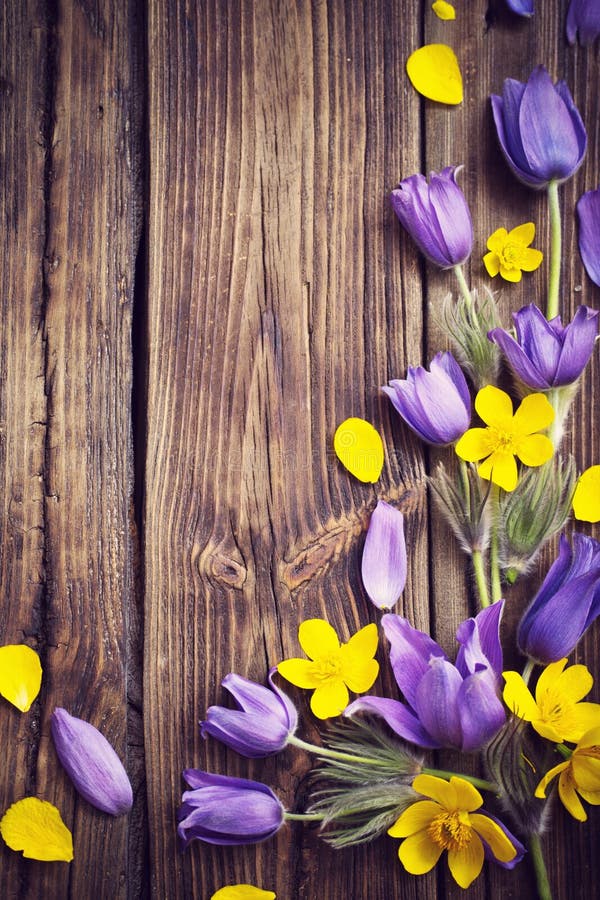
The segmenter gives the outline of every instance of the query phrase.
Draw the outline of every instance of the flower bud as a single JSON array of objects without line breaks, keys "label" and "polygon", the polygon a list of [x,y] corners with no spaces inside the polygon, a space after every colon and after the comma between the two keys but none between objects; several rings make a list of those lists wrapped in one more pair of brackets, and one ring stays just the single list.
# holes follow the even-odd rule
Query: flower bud
[{"label": "flower bud", "polygon": [[500,366],[501,355],[498,347],[489,341],[487,332],[501,325],[497,304],[490,290],[485,287],[481,293],[472,289],[470,302],[465,296],[459,295],[455,301],[451,293],[444,300],[440,315],[435,315],[439,325],[452,341],[456,358],[478,389],[497,382]]},{"label": "flower bud", "polygon": [[489,485],[479,477],[474,465],[464,464],[463,477],[451,476],[443,464],[439,462],[434,475],[428,477],[428,483],[432,491],[434,499],[465,553],[471,554],[475,551],[484,551],[488,546],[491,526],[488,499]]},{"label": "flower bud", "polygon": [[55,708],[51,718],[51,730],[56,752],[65,770],[79,793],[91,804],[102,811],[116,816],[129,812],[133,803],[132,789],[126,772],[114,749],[105,737],[91,724],[70,714],[62,708]]}]

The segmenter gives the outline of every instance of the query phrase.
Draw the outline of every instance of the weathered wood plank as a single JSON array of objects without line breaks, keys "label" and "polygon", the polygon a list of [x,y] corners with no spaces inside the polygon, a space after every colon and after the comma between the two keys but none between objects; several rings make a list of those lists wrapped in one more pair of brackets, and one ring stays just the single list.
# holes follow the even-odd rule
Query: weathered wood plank
[{"label": "weathered wood plank", "polygon": [[[402,19],[402,4],[200,3],[193,13],[182,4],[151,3],[149,25],[151,165],[149,312],[150,356],[148,447],[146,478],[146,714],[154,896],[207,896],[225,881],[250,880],[276,889],[279,896],[415,896],[419,886],[387,866],[392,847],[379,845],[351,854],[337,854],[312,837],[286,827],[278,841],[264,847],[224,851],[196,845],[182,858],[175,851],[173,811],[181,791],[180,769],[190,765],[267,780],[290,803],[307,764],[289,752],[279,761],[251,765],[198,738],[197,719],[220,697],[219,681],[230,669],[262,681],[268,665],[297,651],[296,632],[300,620],[315,615],[328,617],[344,637],[374,616],[357,581],[360,537],[375,502],[375,491],[352,481],[331,456],[334,426],[349,415],[362,415],[389,429],[387,405],[378,397],[378,387],[406,364],[406,347],[421,339],[419,262],[403,263],[397,244],[385,195],[403,169],[419,167],[418,100],[402,79],[407,48],[418,41],[416,19],[390,30],[385,21]],[[414,549],[406,606],[422,625],[428,622],[428,594],[422,470],[411,440],[399,429],[378,494],[400,500],[409,514],[408,531]]]},{"label": "weathered wood plank", "polygon": [[2,618],[3,641],[27,639],[40,651],[44,670],[42,693],[32,713],[19,719],[2,704],[2,726],[10,735],[11,765],[2,786],[3,807],[27,793],[55,802],[74,835],[75,859],[71,865],[22,863],[2,845],[3,884],[13,897],[127,896],[129,882],[132,894],[139,893],[143,849],[134,835],[132,861],[128,860],[128,818],[111,819],[81,801],[59,765],[50,737],[49,716],[58,705],[98,726],[127,761],[129,621],[136,611],[133,579],[131,399],[131,323],[135,260],[140,225],[136,146],[139,136],[132,84],[135,42],[132,14],[127,5],[61,2],[57,4],[9,4],[9,86],[3,135],[15,163],[9,182],[3,271],[10,273],[2,299],[6,314],[2,337],[4,428],[8,450],[3,471],[3,583],[7,617]]}]

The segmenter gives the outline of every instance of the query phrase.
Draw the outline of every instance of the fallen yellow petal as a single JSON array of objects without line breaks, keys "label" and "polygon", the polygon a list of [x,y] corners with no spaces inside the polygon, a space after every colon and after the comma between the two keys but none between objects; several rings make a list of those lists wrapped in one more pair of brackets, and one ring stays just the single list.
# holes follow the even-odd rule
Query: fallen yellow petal
[{"label": "fallen yellow petal", "polygon": [[57,808],[50,803],[34,797],[27,797],[13,804],[6,812],[0,822],[0,833],[8,846],[14,851],[23,851],[23,857],[43,861],[61,861],[70,862],[73,858],[73,845],[71,833],[64,823]]},{"label": "fallen yellow petal", "polygon": [[463,99],[463,87],[462,78],[457,58],[453,50],[445,44],[430,44],[422,47],[413,52],[407,61],[406,67],[409,78],[415,89],[424,96],[432,100],[447,104],[456,105],[461,103]]},{"label": "fallen yellow petal", "polygon": [[573,502],[573,510],[576,519],[594,523],[600,521],[600,465],[594,465],[583,472],[579,479],[574,493]]},{"label": "fallen yellow petal", "polygon": [[436,0],[432,5],[432,9],[438,18],[445,21],[451,20],[455,20],[456,16],[456,12],[453,5],[445,0]]},{"label": "fallen yellow petal", "polygon": [[383,467],[384,457],[383,444],[380,436],[371,424],[360,418],[348,418],[336,430],[334,438],[334,451],[344,466],[359,480],[366,483],[375,483],[379,478]]},{"label": "fallen yellow petal", "polygon": [[275,900],[276,896],[274,892],[261,889],[249,884],[237,884],[223,887],[218,890],[211,896],[210,900]]},{"label": "fallen yellow petal", "polygon": [[0,647],[0,694],[7,700],[23,712],[27,712],[38,694],[41,686],[42,670],[38,654],[28,646],[24,645],[8,645]]}]

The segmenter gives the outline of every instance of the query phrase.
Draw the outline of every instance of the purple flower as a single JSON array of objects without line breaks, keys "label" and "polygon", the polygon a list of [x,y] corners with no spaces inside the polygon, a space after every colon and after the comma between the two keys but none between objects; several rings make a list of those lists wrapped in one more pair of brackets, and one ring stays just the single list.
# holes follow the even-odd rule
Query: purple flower
[{"label": "purple flower", "polygon": [[471,415],[471,400],[466,379],[460,367],[450,352],[439,352],[431,362],[429,372],[420,366],[415,368],[409,367],[406,380],[393,380],[381,389],[390,397],[395,408],[407,424],[422,440],[435,445],[444,445],[452,443],[462,436],[469,426]]},{"label": "purple flower", "polygon": [[407,560],[402,513],[384,501],[379,501],[372,515],[366,537],[362,559],[362,578],[365,589],[373,604],[381,609],[390,609],[397,601],[404,590],[407,574]]},{"label": "purple flower", "polygon": [[600,286],[600,188],[586,193],[577,202],[577,210],[579,225],[579,248],[582,260],[588,275],[595,284]]},{"label": "purple flower", "polygon": [[577,38],[581,46],[591,45],[600,33],[600,0],[571,0],[566,21],[566,30],[568,42],[573,45]]},{"label": "purple flower", "polygon": [[390,727],[402,738],[425,748],[452,748],[467,752],[481,749],[494,737],[506,720],[506,714],[500,698],[502,661],[499,627],[504,601],[499,601],[460,625],[457,634],[460,646],[455,665],[449,662],[444,652],[432,638],[411,626],[407,620],[392,614],[383,615],[382,624],[390,645],[390,659],[396,680],[407,702],[369,696],[358,699],[348,706],[344,714],[349,716],[361,711],[382,716]]},{"label": "purple flower", "polygon": [[195,839],[218,845],[236,845],[257,843],[273,836],[279,829],[284,821],[285,811],[280,801],[266,785],[249,780],[212,774],[189,768],[182,775],[192,790],[183,793],[181,806],[178,812],[179,825],[177,830],[184,849]]},{"label": "purple flower", "polygon": [[129,811],[134,803],[131,785],[122,763],[108,740],[91,724],[69,714],[64,708],[55,708],[51,718],[51,731],[56,751],[61,763],[77,790],[90,804],[104,812],[117,816]]},{"label": "purple flower", "polygon": [[494,119],[501,148],[508,164],[517,178],[530,187],[538,189],[547,187],[550,181],[565,181],[578,169],[585,155],[587,140],[585,128],[580,115],[574,104],[568,87],[561,81],[554,86],[548,73],[543,66],[537,66],[526,84],[513,79],[507,79],[504,84],[502,97],[493,94],[491,98]]},{"label": "purple flower", "polygon": [[463,263],[471,253],[473,241],[472,221],[466,200],[456,181],[456,174],[460,167],[447,167],[438,174],[432,171],[428,185],[426,178],[420,174],[411,176],[400,183],[397,189],[391,191],[391,201],[394,211],[421,251],[431,262],[442,268],[450,268]]},{"label": "purple flower", "polygon": [[534,15],[534,4],[533,0],[506,0],[508,7],[515,13],[521,16],[530,17]]},{"label": "purple flower", "polygon": [[544,664],[558,661],[571,653],[585,632],[600,612],[600,543],[592,538],[575,532],[572,549],[564,534],[560,540],[559,555],[549,570],[539,590],[522,617],[517,634],[518,644],[523,653]]},{"label": "purple flower", "polygon": [[269,680],[272,690],[232,673],[225,677],[222,684],[232,695],[238,704],[238,709],[230,709],[218,706],[212,706],[207,710],[206,719],[201,724],[201,732],[203,737],[211,735],[244,756],[251,758],[264,757],[282,750],[286,745],[289,738],[296,730],[298,718],[296,709],[288,696],[273,684],[272,675],[275,669],[269,671]]},{"label": "purple flower", "polygon": [[515,374],[528,386],[537,391],[543,391],[570,384],[578,379],[591,356],[598,331],[598,312],[580,305],[570,325],[562,326],[560,315],[549,322],[543,314],[533,303],[513,314],[516,331],[516,339],[501,328],[492,329],[488,334],[489,339],[500,347]]}]

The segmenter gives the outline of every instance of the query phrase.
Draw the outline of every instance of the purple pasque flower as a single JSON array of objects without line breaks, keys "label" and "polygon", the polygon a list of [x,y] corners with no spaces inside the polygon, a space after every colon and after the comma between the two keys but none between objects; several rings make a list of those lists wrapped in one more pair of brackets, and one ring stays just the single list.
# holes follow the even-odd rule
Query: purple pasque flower
[{"label": "purple pasque flower", "polygon": [[600,34],[600,0],[571,0],[566,21],[566,27],[567,39],[570,44],[574,44],[577,39],[580,45],[585,46],[592,44]]},{"label": "purple pasque flower", "polygon": [[595,284],[600,286],[600,187],[599,189],[586,192],[579,200],[576,206],[579,224],[579,248],[581,257],[588,275]]},{"label": "purple pasque flower", "polygon": [[456,174],[461,167],[451,166],[444,168],[440,173],[430,172],[429,183],[422,174],[416,174],[402,181],[391,193],[391,201],[394,211],[421,251],[431,262],[442,268],[449,268],[462,264],[471,254],[473,242],[473,230],[470,212],[463,193],[456,181]]},{"label": "purple pasque flower", "polygon": [[537,391],[543,391],[570,384],[578,379],[590,358],[598,331],[598,321],[599,313],[584,306],[579,307],[571,323],[563,327],[560,316],[548,321],[535,304],[530,304],[513,314],[516,332],[516,339],[502,328],[492,329],[488,334],[489,339],[499,346],[516,376],[528,386]]},{"label": "purple pasque flower", "polygon": [[204,721],[200,723],[202,736],[211,735],[244,756],[251,758],[264,757],[281,751],[297,728],[298,716],[296,708],[286,694],[273,683],[272,675],[276,668],[272,668],[268,676],[271,689],[232,673],[223,678],[222,685],[232,694],[238,705],[238,709],[230,709],[218,706],[209,707]]},{"label": "purple pasque flower", "polygon": [[178,834],[185,850],[193,839],[219,845],[237,845],[258,843],[271,837],[280,829],[285,817],[285,810],[278,798],[266,785],[249,780],[213,774],[194,769],[184,770],[183,777],[192,790],[183,793],[181,806],[178,812]]},{"label": "purple pasque flower", "polygon": [[447,445],[459,439],[469,427],[471,416],[471,400],[466,379],[460,367],[450,352],[440,352],[432,359],[429,372],[421,366],[408,368],[406,379],[393,380],[381,389],[390,397],[395,408],[410,428],[425,442],[436,445]]},{"label": "purple pasque flower", "polygon": [[564,534],[560,537],[559,555],[549,570],[538,592],[524,613],[518,628],[517,642],[523,653],[543,664],[554,662],[569,656],[587,629],[600,613],[600,543],[592,538],[579,533],[574,533],[571,546]]},{"label": "purple pasque flower", "polygon": [[585,127],[566,84],[561,81],[554,85],[546,69],[539,65],[531,74],[526,85],[514,79],[505,79],[502,96],[492,95],[491,99],[494,119],[501,149],[509,166],[517,178],[528,186],[538,189],[545,188],[552,181],[562,182],[571,176],[579,167],[586,153],[587,139]]},{"label": "purple pasque flower", "polygon": [[373,604],[381,609],[390,609],[397,601],[404,590],[407,574],[407,557],[404,530],[404,519],[400,511],[384,501],[380,500],[372,514],[368,529],[362,556],[362,580],[366,591]]},{"label": "purple pasque flower", "polygon": [[521,16],[530,17],[534,15],[534,0],[506,0],[508,7],[515,13]]},{"label": "purple pasque flower", "polygon": [[63,708],[55,708],[51,718],[51,731],[56,751],[62,765],[80,795],[96,808],[115,816],[122,815],[131,809],[133,802],[133,795],[130,782],[122,763],[111,744],[92,724],[71,715]]},{"label": "purple pasque flower", "polygon": [[430,636],[412,627],[406,619],[393,614],[382,616],[382,624],[390,645],[390,659],[396,680],[406,702],[371,696],[359,698],[348,706],[343,715],[351,716],[360,711],[382,716],[390,727],[403,739],[428,749],[449,748],[468,752],[481,749],[494,737],[506,720],[506,713],[500,698],[501,686],[502,658],[499,630],[504,601],[499,601],[460,625],[456,635],[460,645],[455,665],[451,663],[444,652]]}]

